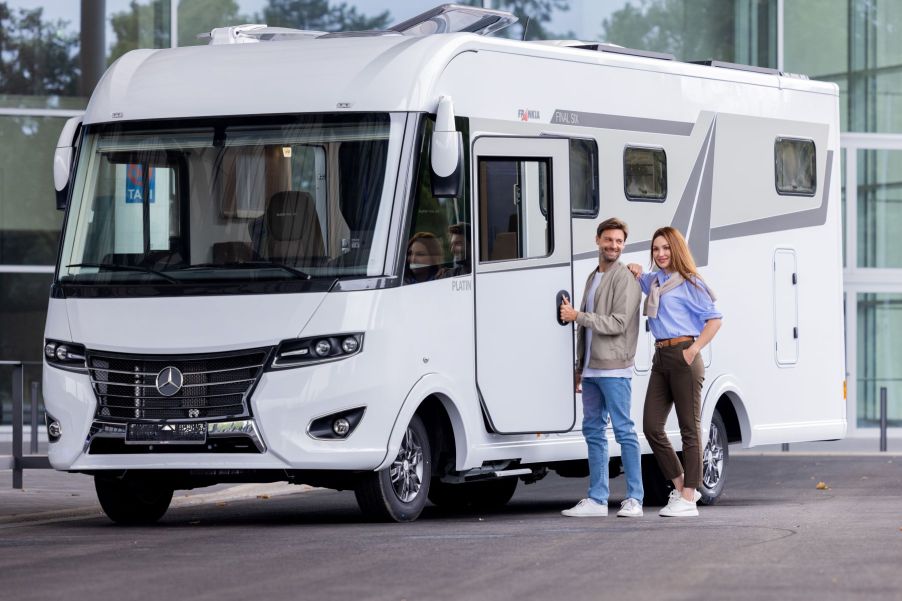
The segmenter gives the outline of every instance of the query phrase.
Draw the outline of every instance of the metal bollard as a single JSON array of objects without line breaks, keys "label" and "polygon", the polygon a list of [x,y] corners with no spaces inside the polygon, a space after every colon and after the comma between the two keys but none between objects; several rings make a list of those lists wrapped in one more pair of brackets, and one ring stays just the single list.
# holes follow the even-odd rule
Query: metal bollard
[{"label": "metal bollard", "polygon": [[38,453],[39,446],[38,441],[38,381],[31,381],[31,428],[30,453],[34,455]]},{"label": "metal bollard", "polygon": [[23,409],[24,389],[24,366],[19,362],[6,363],[15,366],[13,374],[13,409],[12,422],[13,434],[12,438],[13,446],[13,489],[23,489],[22,444]]},{"label": "metal bollard", "polygon": [[887,427],[888,423],[887,414],[887,387],[880,387],[880,452],[887,452]]}]

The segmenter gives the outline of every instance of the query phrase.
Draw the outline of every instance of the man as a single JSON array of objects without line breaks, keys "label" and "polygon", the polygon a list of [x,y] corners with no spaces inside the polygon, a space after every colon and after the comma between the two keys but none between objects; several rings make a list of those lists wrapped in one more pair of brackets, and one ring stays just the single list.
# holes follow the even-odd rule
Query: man
[{"label": "man", "polygon": [[599,265],[589,275],[579,312],[565,298],[560,309],[561,321],[577,323],[577,363],[575,377],[576,392],[582,390],[583,408],[583,434],[587,442],[590,477],[588,496],[572,508],[561,512],[568,517],[598,517],[607,515],[609,488],[608,466],[609,458],[605,427],[610,416],[616,440],[621,448],[621,459],[627,482],[627,496],[617,514],[621,517],[642,517],[643,487],[641,473],[641,456],[635,425],[630,416],[632,370],[638,337],[641,290],[633,275],[619,260],[628,234],[627,224],[613,217],[600,223],[597,229],[596,242],[599,249]]},{"label": "man", "polygon": [[438,277],[443,278],[469,274],[471,270],[469,258],[470,224],[466,222],[460,222],[449,226],[448,230],[449,236],[449,248],[453,258],[453,265],[442,270]]}]

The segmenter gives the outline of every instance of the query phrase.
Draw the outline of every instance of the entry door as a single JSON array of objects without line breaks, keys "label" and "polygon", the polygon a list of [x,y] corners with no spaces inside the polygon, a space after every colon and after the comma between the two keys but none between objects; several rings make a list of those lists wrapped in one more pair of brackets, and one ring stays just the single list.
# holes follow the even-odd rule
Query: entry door
[{"label": "entry door", "polygon": [[570,195],[569,190],[569,148],[567,140],[542,138],[481,138],[475,142],[473,167],[477,207],[476,215],[477,257],[475,277],[477,385],[493,428],[499,433],[556,432],[571,430],[575,421],[575,395],[573,389],[573,326],[558,323],[557,297],[560,291],[572,292]]}]

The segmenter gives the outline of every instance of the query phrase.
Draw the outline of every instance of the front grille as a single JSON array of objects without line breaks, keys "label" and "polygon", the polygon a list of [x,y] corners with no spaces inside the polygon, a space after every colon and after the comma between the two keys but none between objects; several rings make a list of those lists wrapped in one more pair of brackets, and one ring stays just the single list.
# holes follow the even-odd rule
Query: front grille
[{"label": "front grille", "polygon": [[[103,419],[138,420],[186,420],[242,417],[250,415],[248,400],[253,387],[264,370],[271,348],[235,352],[199,355],[164,356],[154,355],[130,355],[88,351],[87,362],[98,403],[96,416]],[[157,375],[167,367],[176,367],[183,376],[182,387],[170,397],[161,394],[156,385]]]}]

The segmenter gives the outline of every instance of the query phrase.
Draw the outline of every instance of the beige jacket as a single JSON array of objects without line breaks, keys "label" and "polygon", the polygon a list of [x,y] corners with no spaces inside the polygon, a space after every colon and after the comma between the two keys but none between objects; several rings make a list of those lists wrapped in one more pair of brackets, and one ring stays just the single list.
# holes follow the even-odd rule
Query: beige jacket
[{"label": "beige jacket", "polygon": [[595,313],[585,313],[588,294],[596,269],[592,270],[587,279],[584,295],[576,321],[577,326],[577,372],[581,373],[585,366],[585,344],[586,328],[592,328],[593,333],[589,367],[595,369],[619,369],[633,366],[639,332],[641,289],[635,278],[623,264],[619,262],[610,267],[603,276],[595,295]]}]

